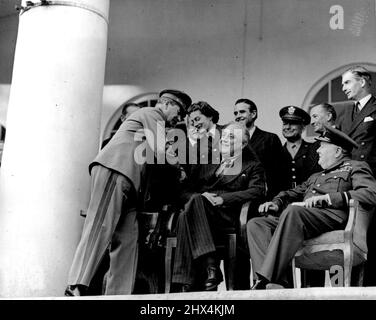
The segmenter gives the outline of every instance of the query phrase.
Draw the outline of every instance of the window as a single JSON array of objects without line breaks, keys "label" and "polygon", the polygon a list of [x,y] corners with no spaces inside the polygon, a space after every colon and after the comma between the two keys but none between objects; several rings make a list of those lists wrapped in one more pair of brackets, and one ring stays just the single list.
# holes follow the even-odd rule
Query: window
[{"label": "window", "polygon": [[148,93],[140,95],[139,95],[128,100],[121,104],[110,118],[105,128],[102,136],[102,140],[106,139],[107,137],[111,137],[118,129],[122,123],[120,119],[122,109],[122,105],[127,102],[134,102],[142,106],[143,107],[153,107],[155,106],[159,96],[158,93]]},{"label": "window", "polygon": [[4,144],[6,133],[6,128],[4,126],[0,125],[0,164],[1,166],[1,162],[3,150]]}]

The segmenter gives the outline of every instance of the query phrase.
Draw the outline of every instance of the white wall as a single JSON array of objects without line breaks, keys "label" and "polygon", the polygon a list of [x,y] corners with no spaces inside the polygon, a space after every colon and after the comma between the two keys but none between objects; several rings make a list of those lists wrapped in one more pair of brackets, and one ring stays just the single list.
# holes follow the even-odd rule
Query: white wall
[{"label": "white wall", "polygon": [[[301,105],[307,92],[315,82],[330,71],[343,65],[355,62],[376,62],[375,51],[375,5],[373,0],[267,0],[261,1],[227,0],[186,0],[182,1],[154,0],[112,0],[110,11],[109,48],[107,58],[106,83],[127,83],[140,84],[149,90],[158,90],[168,87],[176,87],[187,91],[196,100],[206,100],[221,112],[220,123],[232,120],[232,107],[235,100],[241,96],[253,99],[260,108],[258,126],[280,134],[279,108],[289,104]],[[329,25],[331,5],[342,5],[344,12],[344,30],[332,30]],[[248,28],[243,27],[245,14]]]},{"label": "white wall", "polygon": [[[146,92],[157,91],[167,87],[173,87],[187,91],[195,101],[206,100],[221,112],[220,123],[232,120],[232,105],[238,97],[247,97],[254,100],[260,109],[258,123],[260,127],[280,134],[279,108],[289,104],[301,105],[310,87],[324,75],[340,66],[355,62],[367,62],[376,63],[376,41],[375,37],[376,29],[375,2],[371,0],[231,0],[111,0],[109,34],[105,83],[112,88],[124,85],[140,88]],[[10,84],[18,15],[0,18],[0,84]],[[340,4],[344,10],[344,30],[330,30],[330,6]],[[103,115],[110,115],[117,106],[112,98],[113,103],[104,101]],[[244,29],[245,16],[247,27]],[[0,107],[7,104],[3,102]]]}]

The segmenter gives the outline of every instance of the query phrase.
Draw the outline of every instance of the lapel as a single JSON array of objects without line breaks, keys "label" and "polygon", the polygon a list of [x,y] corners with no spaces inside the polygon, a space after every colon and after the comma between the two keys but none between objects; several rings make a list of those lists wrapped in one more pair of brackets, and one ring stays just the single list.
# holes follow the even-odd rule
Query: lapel
[{"label": "lapel", "polygon": [[308,146],[308,143],[304,140],[302,138],[302,142],[297,153],[296,154],[294,158],[294,160],[296,160],[300,158],[305,156],[307,153],[309,144]]},{"label": "lapel", "polygon": [[[223,186],[228,184],[232,182],[242,175],[243,175],[246,170],[252,165],[252,160],[254,159],[250,159],[249,154],[248,152],[244,150],[244,154],[249,156],[244,157],[240,157],[234,161],[234,166],[238,165],[240,166],[241,164],[241,171],[236,175],[229,175],[223,174],[216,178],[214,182],[214,183],[210,185],[210,189],[212,189],[218,186],[218,185]],[[217,165],[213,174],[215,175],[216,170],[220,167]]]},{"label": "lapel", "polygon": [[295,155],[295,156],[293,159],[290,153],[287,148],[287,143],[284,144],[283,147],[286,153],[291,160],[296,160],[305,155],[307,155],[306,154],[308,150],[308,143],[303,139],[302,138],[302,142],[299,148],[299,149]]},{"label": "lapel", "polygon": [[263,143],[263,138],[262,131],[257,127],[256,127],[254,132],[250,140],[250,145],[252,146],[256,146]]},{"label": "lapel", "polygon": [[[359,125],[363,122],[365,117],[369,116],[372,113],[376,111],[376,100],[374,96],[371,96],[371,97],[367,103],[355,118],[352,122],[348,135],[351,136]],[[351,117],[355,104],[354,104],[353,108],[349,108],[349,113],[351,113],[346,115],[346,119],[350,119],[351,121]]]},{"label": "lapel", "polygon": [[285,142],[283,146],[283,149],[285,153],[288,158],[288,159],[292,160],[292,157],[290,153],[287,148],[287,143]]}]

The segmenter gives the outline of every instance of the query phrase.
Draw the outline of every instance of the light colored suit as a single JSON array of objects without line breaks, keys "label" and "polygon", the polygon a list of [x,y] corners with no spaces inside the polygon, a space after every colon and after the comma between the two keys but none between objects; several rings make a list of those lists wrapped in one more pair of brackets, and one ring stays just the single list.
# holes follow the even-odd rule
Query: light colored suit
[{"label": "light colored suit", "polygon": [[[157,131],[164,126],[157,127],[158,122],[163,125],[166,119],[162,111],[156,108],[147,107],[139,110],[134,113],[122,124],[117,132],[110,141],[99,153],[89,167],[92,181],[91,197],[81,237],[71,267],[67,284],[89,286],[108,248],[110,252],[110,264],[105,293],[109,295],[124,294],[132,294],[136,272],[137,258],[138,226],[136,216],[137,201],[140,190],[141,174],[144,165],[135,161],[135,153],[142,145],[147,145],[142,137],[147,130],[154,138],[163,133]],[[155,159],[152,149],[157,150],[155,144],[149,151],[150,159]]]}]

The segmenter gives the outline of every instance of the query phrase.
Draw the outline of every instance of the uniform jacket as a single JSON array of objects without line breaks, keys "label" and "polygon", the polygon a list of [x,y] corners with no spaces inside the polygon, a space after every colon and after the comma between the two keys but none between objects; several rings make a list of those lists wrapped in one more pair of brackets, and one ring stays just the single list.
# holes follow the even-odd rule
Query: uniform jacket
[{"label": "uniform jacket", "polygon": [[350,160],[349,158],[345,158],[327,169],[312,175],[305,182],[293,189],[279,193],[273,200],[282,209],[292,202],[297,202],[302,201],[313,196],[320,195],[329,194],[332,203],[325,210],[334,218],[340,221],[346,218],[347,214],[346,210],[348,201],[352,198],[358,201],[366,209],[376,206],[376,181],[368,164],[362,161]]},{"label": "uniform jacket", "polygon": [[354,111],[355,105],[341,109],[338,114],[336,124],[338,128],[352,138],[359,144],[359,148],[353,150],[351,159],[367,161],[371,168],[375,176],[376,174],[376,99],[373,95],[360,112],[354,117]]},{"label": "uniform jacket", "polygon": [[[137,191],[140,185],[142,166],[144,164],[135,162],[135,152],[142,150],[141,144],[145,144],[144,133],[146,129],[153,133],[154,138],[163,135],[161,132],[156,132],[162,128],[157,126],[157,123],[165,123],[166,118],[162,111],[158,109],[150,107],[145,107],[133,113],[126,121],[124,121],[115,134],[105,147],[101,150],[93,161],[89,166],[89,172],[94,165],[99,164],[110,169],[118,172],[129,178],[133,183]],[[150,155],[149,160],[154,161],[154,153],[149,149],[146,153]],[[153,150],[156,150],[155,145]]]},{"label": "uniform jacket", "polygon": [[[284,158],[286,162],[286,170],[284,171],[287,188],[291,188],[296,186],[300,184],[306,180],[314,173],[322,170],[321,166],[318,163],[318,155],[314,145],[304,140],[303,139],[298,151],[293,159],[287,149],[286,142],[283,147]],[[278,158],[274,160],[277,162]]]},{"label": "uniform jacket", "polygon": [[284,163],[284,151],[280,139],[276,134],[264,131],[256,127],[250,141],[250,145],[258,157],[265,170],[268,192],[267,191],[268,198],[271,198],[281,191],[289,188],[291,184],[287,185],[286,180],[284,175],[287,164],[287,158]]}]

